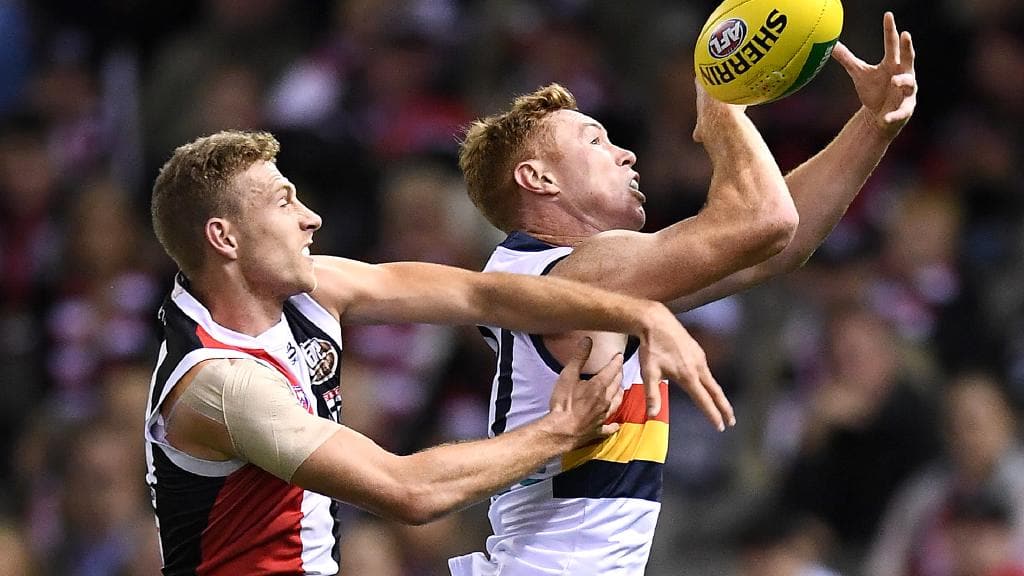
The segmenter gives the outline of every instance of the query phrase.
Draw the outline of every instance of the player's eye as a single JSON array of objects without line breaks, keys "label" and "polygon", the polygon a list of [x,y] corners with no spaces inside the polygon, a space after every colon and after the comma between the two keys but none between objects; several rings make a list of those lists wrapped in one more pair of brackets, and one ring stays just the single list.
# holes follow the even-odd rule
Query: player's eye
[{"label": "player's eye", "polygon": [[595,137],[590,143],[596,145],[600,143],[600,139],[599,137]]}]

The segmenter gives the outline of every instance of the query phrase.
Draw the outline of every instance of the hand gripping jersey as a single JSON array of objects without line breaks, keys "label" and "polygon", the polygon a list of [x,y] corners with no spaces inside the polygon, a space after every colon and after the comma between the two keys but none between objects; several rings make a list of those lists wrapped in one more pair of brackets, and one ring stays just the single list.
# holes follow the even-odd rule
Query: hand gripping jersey
[{"label": "hand gripping jersey", "polygon": [[[660,508],[663,464],[668,450],[667,384],[662,381],[662,413],[648,421],[635,339],[630,339],[625,352],[622,384],[625,390],[622,406],[611,420],[622,424],[618,433],[595,445],[578,449],[550,462],[524,480],[492,498],[489,515],[494,535],[487,540],[487,555],[477,553],[449,560],[452,575],[595,575],[632,576],[644,573]],[[492,385],[489,435],[493,436],[534,421],[548,412],[551,393],[562,366],[546,349],[540,336],[483,326],[480,330],[497,355],[497,369]],[[521,232],[513,232],[493,253],[484,270],[544,275],[573,249],[548,245]]]},{"label": "hand gripping jersey", "polygon": [[285,375],[300,403],[311,413],[338,421],[340,409],[340,377],[341,329],[334,317],[305,293],[287,300],[280,322],[255,338],[216,325],[206,308],[188,292],[186,279],[179,274],[172,292],[159,312],[166,333],[152,380],[146,421],[147,479],[150,486],[159,530],[164,575],[237,575],[242,574],[311,575],[338,573],[336,505],[330,498],[292,485],[249,463],[240,460],[206,461],[188,455],[169,446],[160,407],[170,390],[194,365],[207,359],[235,358],[255,360]]}]

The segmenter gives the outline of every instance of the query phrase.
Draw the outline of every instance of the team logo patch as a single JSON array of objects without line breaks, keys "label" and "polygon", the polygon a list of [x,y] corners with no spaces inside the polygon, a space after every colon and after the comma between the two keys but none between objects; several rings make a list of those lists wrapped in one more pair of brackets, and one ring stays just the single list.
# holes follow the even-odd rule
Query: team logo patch
[{"label": "team logo patch", "polygon": [[312,384],[322,384],[334,376],[337,372],[339,364],[339,354],[332,344],[322,339],[312,338],[300,344],[308,367]]},{"label": "team logo patch", "polygon": [[708,41],[708,49],[710,54],[714,57],[720,59],[728,57],[738,50],[743,43],[747,35],[748,26],[742,19],[737,18],[733,18],[725,21],[718,25],[714,31],[710,34]]},{"label": "team logo patch", "polygon": [[341,402],[341,398],[340,387],[335,387],[322,393],[321,396],[327,409],[330,418],[336,422],[340,422]]}]

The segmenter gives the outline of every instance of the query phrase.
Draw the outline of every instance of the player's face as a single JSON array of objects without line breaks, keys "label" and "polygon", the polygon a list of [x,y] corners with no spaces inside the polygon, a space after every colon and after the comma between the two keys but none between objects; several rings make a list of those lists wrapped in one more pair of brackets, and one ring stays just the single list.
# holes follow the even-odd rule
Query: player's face
[{"label": "player's face", "polygon": [[276,297],[287,297],[298,293],[312,291],[316,285],[313,260],[309,253],[313,234],[322,224],[321,218],[298,200],[294,185],[280,173],[275,164],[262,161],[256,163],[238,177],[235,184],[241,196],[241,217],[237,225],[239,241],[239,266],[254,289]]},{"label": "player's face", "polygon": [[557,150],[546,158],[561,192],[563,204],[575,218],[596,232],[614,229],[640,230],[646,221],[643,206],[645,198],[639,189],[639,175],[633,168],[637,159],[633,152],[612,144],[604,127],[592,118],[573,110],[559,110],[547,118]]}]

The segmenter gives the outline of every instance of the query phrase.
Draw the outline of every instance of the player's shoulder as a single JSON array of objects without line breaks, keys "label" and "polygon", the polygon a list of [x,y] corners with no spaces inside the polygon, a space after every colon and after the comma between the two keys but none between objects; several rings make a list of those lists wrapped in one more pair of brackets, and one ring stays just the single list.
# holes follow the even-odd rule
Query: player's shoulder
[{"label": "player's shoulder", "polygon": [[186,372],[182,379],[183,384],[188,379],[201,379],[205,381],[214,381],[223,382],[229,379],[241,371],[254,371],[260,373],[267,372],[275,374],[273,370],[254,358],[212,358],[198,362]]},{"label": "player's shoulder", "polygon": [[578,243],[574,248],[572,259],[584,259],[589,255],[597,251],[604,253],[611,251],[616,252],[633,250],[654,240],[655,236],[649,233],[620,229],[612,229],[595,234]]},{"label": "player's shoulder", "polygon": [[581,244],[585,244],[597,242],[602,242],[615,241],[625,239],[638,239],[652,236],[651,234],[637,231],[621,229],[613,229],[598,233],[584,240]]},{"label": "player's shoulder", "polygon": [[314,270],[318,280],[329,279],[344,284],[344,280],[351,277],[351,276],[372,268],[374,265],[359,261],[342,257],[323,255],[316,255],[312,257],[314,265]]},{"label": "player's shoulder", "polygon": [[610,270],[617,270],[623,265],[644,254],[656,249],[655,239],[652,234],[627,230],[609,230],[588,237],[574,247],[572,252],[558,262],[551,270],[551,274],[600,285],[606,280]]},{"label": "player's shoulder", "polygon": [[255,374],[263,374],[268,377],[273,377],[273,374],[267,374],[263,371],[274,372],[254,358],[210,358],[198,362],[185,372],[168,394],[167,398],[163,401],[161,410],[168,410],[177,403],[177,399],[187,391],[191,390],[193,394],[212,394],[219,395],[224,388],[226,383],[236,379],[240,373],[248,371]]}]

